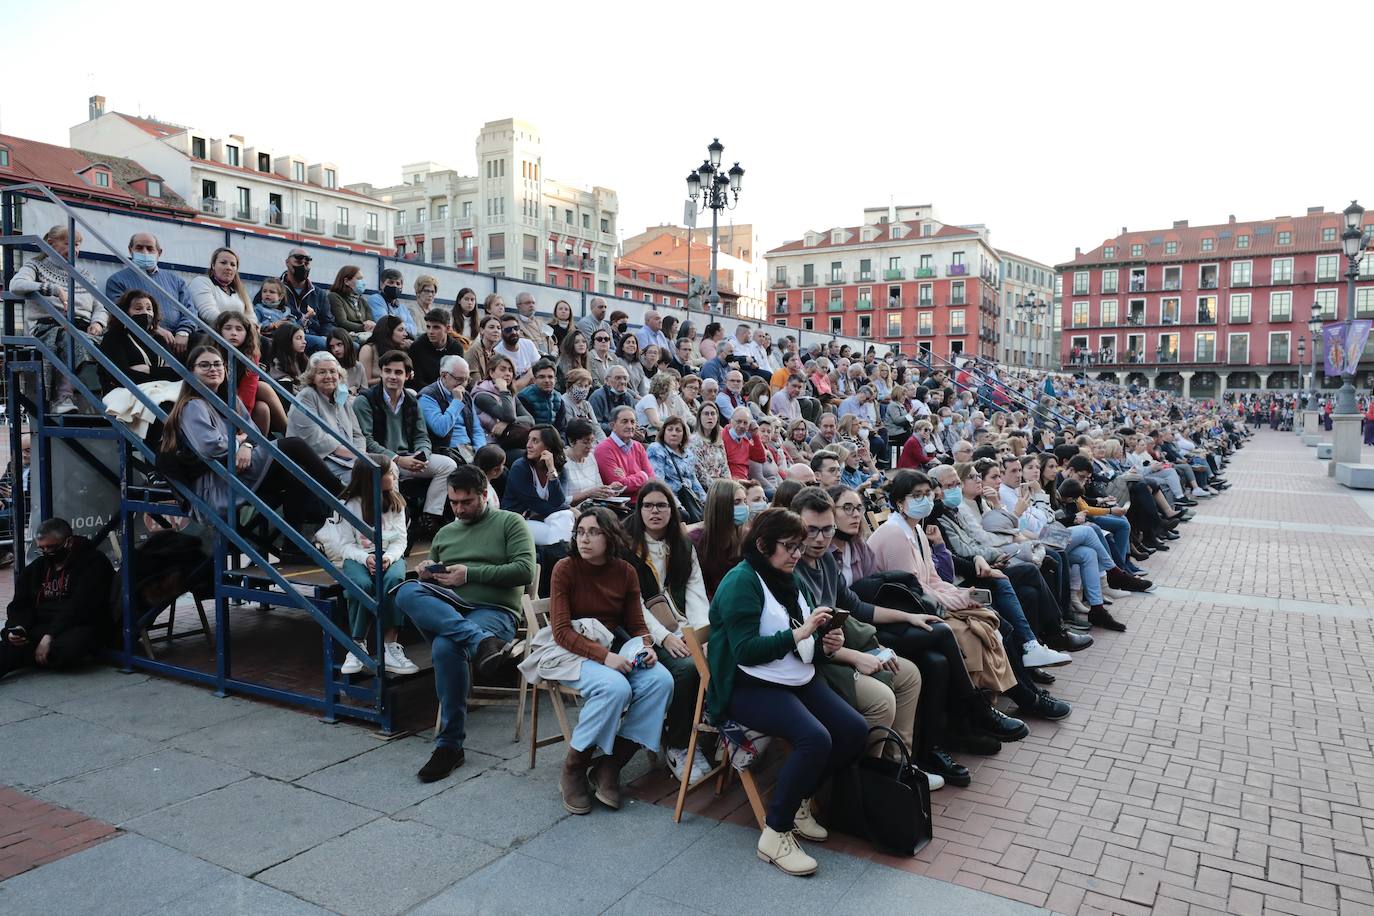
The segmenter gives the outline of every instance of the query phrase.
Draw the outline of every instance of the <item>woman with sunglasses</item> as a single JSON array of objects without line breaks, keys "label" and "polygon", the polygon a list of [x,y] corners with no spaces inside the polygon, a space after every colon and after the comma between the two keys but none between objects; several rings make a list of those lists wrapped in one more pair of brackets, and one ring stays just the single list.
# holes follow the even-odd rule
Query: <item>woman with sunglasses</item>
[{"label": "woman with sunglasses", "polygon": [[[678,779],[698,779],[711,768],[705,749],[699,746],[688,775],[687,751],[700,679],[684,637],[683,626],[698,629],[709,625],[709,605],[701,569],[670,487],[657,480],[645,484],[638,493],[635,512],[626,523],[632,562],[638,571],[642,596],[646,604],[645,619],[660,662],[673,677],[674,690],[665,725],[666,754],[670,768]],[[662,619],[646,606],[658,594],[671,598],[670,608],[663,608]]]},{"label": "woman with sunglasses", "polygon": [[586,356],[587,368],[591,371],[596,387],[604,386],[609,372],[621,364],[613,349],[613,332],[606,329],[598,329],[591,336],[591,350]]},{"label": "woman with sunglasses", "polygon": [[868,730],[864,719],[816,674],[817,655],[831,655],[844,645],[840,630],[827,631],[832,609],[812,606],[810,595],[800,587],[794,571],[803,552],[806,527],[799,516],[787,509],[770,508],[759,515],[748,530],[744,559],[727,574],[711,603],[710,683],[706,702],[715,722],[733,721],[744,727],[786,740],[792,749],[783,764],[767,806],[764,829],[757,845],[758,856],[791,875],[812,875],[819,865],[796,841],[823,842],[829,835],[811,813],[810,799],[832,775],[859,759]]},{"label": "woman with sunglasses", "polygon": [[[638,576],[624,557],[629,553],[624,533],[610,509],[593,506],[578,514],[572,552],[554,567],[551,584],[550,623],[553,640],[568,655],[556,677],[548,677],[578,690],[583,702],[562,769],[559,786],[564,806],[571,814],[589,814],[593,796],[614,811],[621,807],[620,771],[641,747],[658,752],[664,717],[673,691],[673,678],[658,664],[643,614]],[[592,754],[599,747],[604,754],[593,763]]]}]

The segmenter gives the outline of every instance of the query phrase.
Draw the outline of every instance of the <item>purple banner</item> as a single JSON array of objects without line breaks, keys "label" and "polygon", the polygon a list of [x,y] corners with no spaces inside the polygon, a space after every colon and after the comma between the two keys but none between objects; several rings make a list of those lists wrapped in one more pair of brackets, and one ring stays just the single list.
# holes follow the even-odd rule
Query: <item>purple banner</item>
[{"label": "purple banner", "polygon": [[1324,373],[1327,377],[1338,377],[1343,374],[1355,372],[1374,323],[1369,320],[1357,320],[1329,324],[1323,328]]}]

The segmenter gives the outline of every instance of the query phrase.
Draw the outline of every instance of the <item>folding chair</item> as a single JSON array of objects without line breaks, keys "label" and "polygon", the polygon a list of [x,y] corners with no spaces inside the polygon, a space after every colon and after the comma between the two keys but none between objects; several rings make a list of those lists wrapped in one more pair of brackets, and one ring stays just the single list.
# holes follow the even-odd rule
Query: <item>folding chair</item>
[{"label": "folding chair", "polygon": [[[564,699],[580,702],[580,694],[575,690],[561,683],[552,681],[541,681],[532,686],[531,701],[531,720],[529,735],[530,769],[535,768],[537,749],[563,741],[571,742],[572,729],[568,720]],[[526,595],[523,601],[527,632],[530,639],[548,624],[550,599],[532,599]],[[560,727],[560,734],[541,739],[538,735],[539,713],[539,699],[541,692],[547,694]],[[523,705],[520,712],[523,717]]]},{"label": "folding chair", "polygon": [[867,534],[871,535],[876,529],[890,517],[891,513],[891,509],[885,508],[880,511],[870,511],[865,513],[865,521],[868,529]]},{"label": "folding chair", "polygon": [[[710,781],[713,777],[726,775],[721,771],[729,767],[723,740],[717,740],[717,761],[709,771],[694,781],[691,774],[700,736],[706,734],[719,734],[715,727],[704,721],[705,701],[710,675],[706,657],[705,647],[709,639],[710,626],[699,628],[683,627],[684,639],[689,649],[699,677],[699,685],[684,768],[685,778],[681,779],[674,814],[675,823],[680,821],[688,795]],[[724,782],[718,782],[716,795],[720,794]]]}]

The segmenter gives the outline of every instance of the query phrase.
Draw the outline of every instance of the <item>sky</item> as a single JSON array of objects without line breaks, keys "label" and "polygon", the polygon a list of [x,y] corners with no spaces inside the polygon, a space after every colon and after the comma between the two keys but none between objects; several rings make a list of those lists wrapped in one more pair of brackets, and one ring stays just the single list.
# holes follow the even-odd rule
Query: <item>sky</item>
[{"label": "sky", "polygon": [[[543,137],[545,175],[574,185],[611,187],[619,194],[621,236],[682,219],[686,172],[700,163],[713,136],[746,171],[738,208],[724,217],[756,226],[765,250],[814,230],[860,224],[864,207],[929,203],[943,222],[988,225],[993,245],[1053,265],[1129,229],[1296,215],[1317,204],[1339,211],[1355,196],[1371,206],[1368,104],[1344,95],[1343,58],[1369,30],[1370,4],[1312,0],[1298,9],[1232,2],[1077,3],[739,3],[718,7],[633,3],[432,3],[413,0],[386,17],[357,2],[203,5],[146,0],[133,6],[58,0],[11,7],[5,13],[7,87],[0,99],[0,132],[66,145],[69,126],[85,119],[90,94],[106,95],[108,109],[157,117],[222,136],[233,133],[339,166],[341,183],[397,184],[403,163],[431,160],[473,175],[473,144],[482,123],[511,116],[534,123]],[[27,92],[13,76],[33,75]]]}]

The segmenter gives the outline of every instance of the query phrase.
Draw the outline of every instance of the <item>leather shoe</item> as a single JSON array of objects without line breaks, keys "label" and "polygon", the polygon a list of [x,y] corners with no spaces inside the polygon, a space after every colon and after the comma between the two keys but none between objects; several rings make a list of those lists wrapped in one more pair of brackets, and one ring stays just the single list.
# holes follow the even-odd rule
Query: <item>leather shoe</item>
[{"label": "leather shoe", "polygon": [[1053,685],[1056,681],[1056,677],[1052,674],[1042,669],[1034,668],[1029,669],[1029,675],[1032,681],[1038,684],[1047,685]]},{"label": "leather shoe", "polygon": [[969,732],[956,733],[951,731],[947,739],[950,746],[957,751],[980,756],[994,756],[1001,752],[1002,742],[991,736]]},{"label": "leather shoe", "polygon": [[1045,692],[1037,693],[1036,701],[1030,706],[1017,706],[1017,715],[1026,718],[1036,718],[1053,721],[1065,718],[1072,713],[1072,707],[1066,702],[1058,699]]},{"label": "leather shoe", "polygon": [[1090,611],[1089,616],[1090,622],[1094,625],[1116,632],[1125,632],[1127,628],[1125,624],[1116,620],[1105,608],[1100,610],[1096,609]]},{"label": "leather shoe", "polygon": [[968,769],[956,761],[945,751],[938,747],[932,747],[930,753],[922,757],[917,763],[921,770],[941,776],[947,784],[962,787],[968,787],[971,783],[971,776]]},{"label": "leather shoe", "polygon": [[498,671],[501,665],[507,657],[510,648],[513,643],[505,641],[495,636],[484,638],[479,644],[474,665],[476,675],[485,682],[489,682]]},{"label": "leather shoe", "polygon": [[970,724],[974,734],[983,734],[1003,742],[1019,741],[1029,735],[1029,730],[1025,724],[1018,719],[1007,716],[991,704],[978,703],[970,716]]},{"label": "leather shoe", "polygon": [[418,771],[417,775],[420,781],[426,783],[431,783],[448,776],[455,769],[463,765],[465,754],[463,748],[453,748],[440,746],[435,748],[426,764]]},{"label": "leather shoe", "polygon": [[1054,634],[1047,638],[1046,643],[1050,647],[1060,651],[1069,652],[1077,652],[1090,647],[1093,643],[1092,637],[1081,633],[1074,633],[1062,629],[1058,634]]}]

